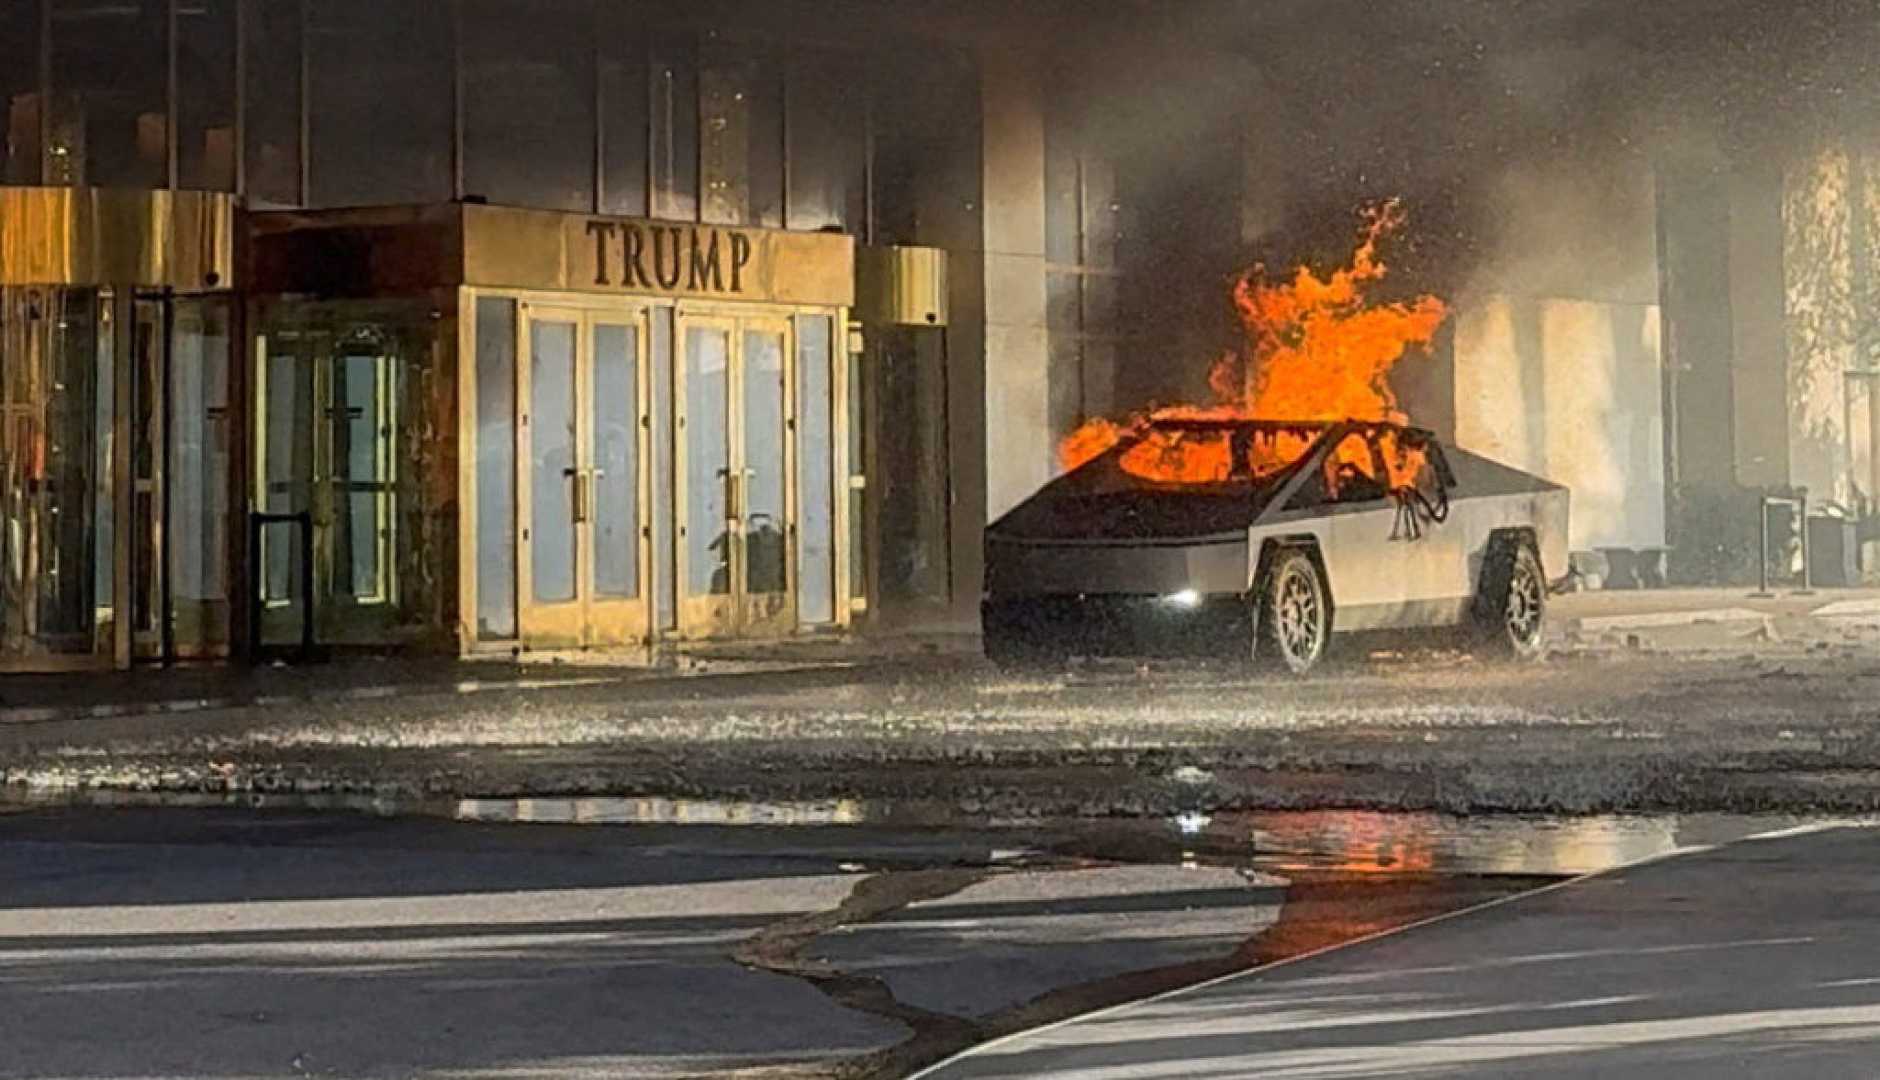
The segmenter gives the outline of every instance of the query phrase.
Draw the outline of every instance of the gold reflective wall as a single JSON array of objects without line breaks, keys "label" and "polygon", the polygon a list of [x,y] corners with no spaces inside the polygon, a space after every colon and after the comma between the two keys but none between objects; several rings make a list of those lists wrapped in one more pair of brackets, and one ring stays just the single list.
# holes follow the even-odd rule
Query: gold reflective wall
[{"label": "gold reflective wall", "polygon": [[230,195],[208,192],[46,187],[0,187],[0,285],[122,286],[164,288],[191,291],[231,288],[233,284],[235,202]]}]

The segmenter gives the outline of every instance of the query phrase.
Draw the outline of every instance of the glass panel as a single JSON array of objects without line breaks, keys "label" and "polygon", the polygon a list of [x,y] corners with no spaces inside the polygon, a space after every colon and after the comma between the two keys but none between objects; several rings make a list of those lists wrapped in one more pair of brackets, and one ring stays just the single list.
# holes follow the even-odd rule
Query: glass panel
[{"label": "glass panel", "polygon": [[781,223],[781,87],[774,66],[760,57],[727,49],[715,49],[699,75],[702,219],[718,224],[775,226]]},{"label": "glass panel", "polygon": [[592,388],[594,585],[597,596],[634,597],[639,594],[638,413],[638,332],[636,326],[604,325],[595,327]]},{"label": "glass panel", "polygon": [[[93,484],[92,499],[95,510],[94,602],[102,620],[109,620],[115,593],[115,495],[113,481],[112,453],[116,407],[115,388],[115,337],[109,300],[101,296],[95,351],[94,433]],[[4,353],[12,344],[0,333],[0,364],[5,362]],[[4,328],[4,304],[0,304],[0,329]]]},{"label": "glass panel", "polygon": [[726,499],[729,452],[727,400],[730,340],[727,331],[709,327],[689,327],[685,332],[684,351],[686,483],[685,550],[688,570],[686,588],[687,596],[724,595],[731,591]]},{"label": "glass panel", "polygon": [[679,220],[696,220],[698,211],[698,89],[696,43],[690,35],[666,33],[655,37],[651,65],[651,149],[653,157],[654,216]]},{"label": "glass panel", "polygon": [[40,26],[38,0],[18,0],[8,18],[0,18],[0,103],[5,109],[0,141],[0,183],[19,185],[37,185],[40,179],[40,104],[37,92],[40,65],[38,33]]},{"label": "glass panel", "polygon": [[233,191],[235,178],[235,0],[192,0],[176,5],[178,43],[177,58],[179,183],[183,188],[201,190]]},{"label": "glass panel", "polygon": [[365,602],[386,599],[383,538],[390,523],[385,520],[391,434],[387,411],[393,388],[386,384],[391,365],[388,358],[372,355],[349,355],[335,359],[330,419],[333,426],[334,506],[336,515],[334,591]]},{"label": "glass panel", "polygon": [[784,335],[772,331],[746,330],[743,339],[743,415],[745,472],[744,521],[746,540],[746,589],[751,593],[781,593],[786,589],[786,486],[783,468],[785,453]]},{"label": "glass panel", "polygon": [[476,313],[476,373],[477,433],[476,440],[477,534],[477,614],[479,638],[504,639],[516,637],[515,390],[515,302],[506,298],[479,298]]},{"label": "glass panel", "polygon": [[796,320],[798,429],[797,474],[799,510],[797,607],[800,621],[808,625],[834,621],[835,552],[834,545],[833,409],[831,378],[833,319],[821,316],[803,316]]},{"label": "glass panel", "polygon": [[656,595],[656,623],[661,630],[676,628],[676,554],[674,518],[673,329],[673,308],[661,307],[651,311],[650,362],[652,369],[652,411],[653,433],[652,443],[654,551],[654,576]]},{"label": "glass panel", "polygon": [[96,566],[99,557],[110,567],[111,551],[98,545],[98,407],[96,386],[100,342],[98,293],[90,291],[7,291],[0,294],[0,354],[4,354],[6,385],[0,388],[0,653],[88,653],[102,645]]},{"label": "glass panel", "polygon": [[441,201],[451,196],[452,93],[450,5],[434,3],[385,3],[381,0],[321,0],[309,5],[310,116],[312,205],[324,207]]},{"label": "glass panel", "polygon": [[534,321],[530,323],[531,383],[531,504],[533,597],[536,602],[566,602],[574,599],[576,546],[573,500],[576,428],[575,393],[576,325],[569,322]]},{"label": "glass panel", "polygon": [[[301,513],[309,510],[311,483],[312,366],[291,352],[269,353],[265,369],[263,443],[264,510],[273,514]],[[271,529],[264,538],[265,597],[276,602],[299,598],[299,571],[292,548],[277,539],[285,533]]]},{"label": "glass panel", "polygon": [[860,234],[864,224],[866,92],[856,74],[861,68],[860,58],[834,52],[820,51],[800,55],[794,64],[788,100],[789,171],[790,183],[788,228],[806,230],[833,228]]},{"label": "glass panel", "polygon": [[46,405],[37,472],[44,486],[39,496],[40,533],[37,584],[37,632],[44,643],[60,651],[87,652],[93,648],[92,566],[95,555],[91,505],[86,496],[92,489],[95,401],[91,380],[95,372],[97,293],[76,290],[64,292],[52,338],[53,348],[49,377],[38,389]]},{"label": "glass panel", "polygon": [[161,631],[161,609],[159,557],[163,536],[162,449],[165,439],[163,402],[165,391],[164,356],[165,312],[162,304],[155,300],[138,300],[133,303],[132,410],[131,430],[133,493],[130,543],[133,587],[129,608],[133,631],[152,635]]},{"label": "glass panel", "polygon": [[52,136],[48,150],[48,180],[54,184],[151,188],[165,186],[168,154],[166,65],[167,7],[165,0],[51,0],[54,86]]},{"label": "glass panel", "polygon": [[229,313],[227,302],[179,300],[175,303],[170,387],[169,548],[173,624],[178,642],[199,647],[226,643],[228,624],[226,571],[228,551],[229,455],[228,365],[230,352]]},{"label": "glass panel", "polygon": [[639,29],[639,14],[617,5],[606,5],[602,13],[600,88],[604,153],[602,213],[632,216],[647,216],[649,80],[646,41]]},{"label": "glass panel", "polygon": [[301,53],[300,0],[252,0],[245,29],[247,50],[245,119],[247,200],[252,209],[293,207],[300,205],[300,151]]},{"label": "glass panel", "polygon": [[513,0],[465,0],[462,4],[465,192],[495,203],[582,212],[593,208],[595,94],[593,5],[547,1],[518,6]]}]

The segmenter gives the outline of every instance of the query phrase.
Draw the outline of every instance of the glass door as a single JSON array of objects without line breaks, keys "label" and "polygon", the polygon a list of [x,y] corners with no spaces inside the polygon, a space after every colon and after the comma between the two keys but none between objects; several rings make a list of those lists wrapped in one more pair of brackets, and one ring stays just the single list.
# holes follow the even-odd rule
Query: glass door
[{"label": "glass door", "polygon": [[678,411],[679,451],[677,466],[681,505],[679,532],[680,630],[684,637],[772,636],[794,630],[796,618],[792,559],[794,519],[791,372],[794,350],[791,324],[784,318],[741,318],[691,313],[679,317]]},{"label": "glass door", "polygon": [[524,602],[520,614],[521,639],[531,648],[613,646],[644,642],[650,632],[645,583],[650,575],[646,469],[649,434],[645,315],[525,303],[517,401],[523,405],[518,424],[518,582]]},{"label": "glass door", "polygon": [[109,296],[90,290],[0,289],[0,669],[109,664],[114,654],[113,418],[115,414],[114,339]]},{"label": "glass door", "polygon": [[303,552],[301,531],[291,528],[267,529],[261,536],[262,640],[266,645],[298,641],[302,617],[303,559],[312,558],[316,635],[322,643],[374,643],[384,640],[398,620],[395,549],[399,507],[398,440],[403,369],[396,352],[383,335],[368,330],[338,337],[322,331],[275,334],[258,365],[256,388],[261,417],[256,448],[260,509],[270,515],[306,515],[313,549]]}]

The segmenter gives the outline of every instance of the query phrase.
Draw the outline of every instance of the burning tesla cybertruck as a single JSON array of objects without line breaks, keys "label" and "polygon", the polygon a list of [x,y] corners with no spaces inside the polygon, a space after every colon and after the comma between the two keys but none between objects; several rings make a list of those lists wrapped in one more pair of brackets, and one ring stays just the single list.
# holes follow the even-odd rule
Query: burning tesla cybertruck
[{"label": "burning tesla cybertruck", "polygon": [[1140,424],[1105,452],[1052,482],[986,529],[986,592],[982,605],[985,651],[996,662],[1020,662],[1072,656],[1159,655],[1193,652],[1269,657],[1300,673],[1314,667],[1337,636],[1356,632],[1465,630],[1486,650],[1520,659],[1540,655],[1549,574],[1565,574],[1569,492],[1558,484],[1440,443],[1428,430],[1381,422],[1294,423],[1265,420],[1162,417]]}]

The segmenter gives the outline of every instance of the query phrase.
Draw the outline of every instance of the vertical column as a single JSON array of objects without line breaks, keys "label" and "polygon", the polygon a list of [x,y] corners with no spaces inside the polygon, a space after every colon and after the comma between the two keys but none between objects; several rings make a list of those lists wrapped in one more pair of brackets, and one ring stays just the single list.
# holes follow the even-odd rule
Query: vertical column
[{"label": "vertical column", "polygon": [[1049,392],[1045,291],[1044,132],[1042,89],[1037,65],[1021,54],[997,51],[983,56],[982,104],[984,125],[983,172],[985,246],[983,264],[986,395],[987,520],[996,519],[1050,478],[1054,471],[1053,439],[1048,416]]}]

